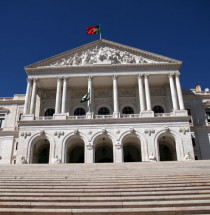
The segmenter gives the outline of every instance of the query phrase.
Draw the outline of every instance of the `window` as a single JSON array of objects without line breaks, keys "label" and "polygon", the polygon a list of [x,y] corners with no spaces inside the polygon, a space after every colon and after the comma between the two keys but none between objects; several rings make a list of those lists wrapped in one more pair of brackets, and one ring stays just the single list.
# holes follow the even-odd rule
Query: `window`
[{"label": "window", "polygon": [[55,111],[54,109],[47,109],[45,112],[45,116],[54,116],[52,115],[56,112]]},{"label": "window", "polygon": [[98,111],[98,115],[109,115],[110,113],[109,109],[105,107],[101,107]]},{"label": "window", "polygon": [[205,109],[206,114],[207,122],[210,122],[210,108],[206,108],[208,109]]},{"label": "window", "polygon": [[85,115],[86,114],[84,109],[82,108],[77,108],[74,112],[74,116],[78,116]]},{"label": "window", "polygon": [[123,114],[134,114],[134,111],[132,107],[128,106],[127,106],[123,108],[122,113]]},{"label": "window", "polygon": [[193,146],[196,146],[195,139],[196,138],[192,137],[192,142]]},{"label": "window", "polygon": [[158,105],[156,106],[154,106],[153,109],[154,113],[164,113],[164,111],[163,107],[162,107]]},{"label": "window", "polygon": [[191,110],[190,109],[186,109],[188,113],[188,117],[189,115],[190,117],[189,123],[192,123],[192,119]]},{"label": "window", "polygon": [[0,128],[3,128],[5,123],[5,114],[0,114]]}]

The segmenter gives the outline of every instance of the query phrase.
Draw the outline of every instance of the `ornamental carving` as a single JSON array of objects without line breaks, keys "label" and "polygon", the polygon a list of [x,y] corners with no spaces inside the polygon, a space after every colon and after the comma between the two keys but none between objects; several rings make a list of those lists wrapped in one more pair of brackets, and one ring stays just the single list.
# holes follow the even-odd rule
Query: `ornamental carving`
[{"label": "ornamental carving", "polygon": [[21,132],[21,137],[22,135],[25,139],[29,136],[31,136],[31,132]]},{"label": "ornamental carving", "polygon": [[179,132],[184,134],[185,136],[186,132],[189,132],[189,129],[187,128],[181,128],[180,127]]},{"label": "ornamental carving", "polygon": [[61,135],[64,135],[64,131],[55,131],[54,133],[55,137],[56,135],[59,139]]},{"label": "ornamental carving", "polygon": [[164,63],[156,61],[140,56],[135,55],[126,51],[118,50],[108,47],[100,47],[96,46],[95,48],[89,49],[85,51],[79,52],[81,53],[76,53],[72,56],[65,58],[51,64],[50,66],[71,66],[82,65],[101,64],[132,64],[153,63]]},{"label": "ornamental carving", "polygon": [[146,135],[147,133],[150,137],[152,133],[155,133],[155,130],[153,129],[145,129],[144,133],[145,132]]}]

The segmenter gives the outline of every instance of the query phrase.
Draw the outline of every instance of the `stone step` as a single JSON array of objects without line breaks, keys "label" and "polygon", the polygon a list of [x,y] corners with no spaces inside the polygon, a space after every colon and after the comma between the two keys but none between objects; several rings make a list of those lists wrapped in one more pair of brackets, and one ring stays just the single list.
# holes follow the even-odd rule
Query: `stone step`
[{"label": "stone step", "polygon": [[34,188],[22,189],[14,188],[16,189],[8,189],[10,188],[0,189],[1,196],[3,192],[14,193],[26,193],[26,194],[31,192],[32,194],[33,192],[40,193],[46,193],[54,191],[52,192],[55,193],[93,193],[98,192],[96,193],[113,192],[148,192],[167,191],[182,191],[184,192],[189,190],[196,191],[200,191],[204,190],[208,192],[210,190],[210,186],[199,186],[187,187],[183,186],[179,187],[178,186],[176,187],[161,187],[153,188],[155,187],[150,188],[144,187],[137,187],[131,188],[126,187],[116,188],[118,187],[112,188],[108,188],[104,189],[94,188],[89,189],[87,188],[79,189],[81,188],[75,189],[69,189],[65,188],[61,189],[42,189],[44,188],[38,189]]},{"label": "stone step", "polygon": [[134,202],[83,202],[10,202],[12,201],[4,202],[0,202],[0,208],[62,208],[60,209],[65,208],[71,209],[76,208],[74,209],[87,208],[142,208],[149,207],[147,208],[156,207],[187,207],[191,206],[195,207],[200,206],[210,206],[210,200],[191,200],[181,201],[177,200],[177,201],[172,200],[170,201],[158,201],[150,202],[152,201]]},{"label": "stone step", "polygon": [[108,215],[112,214],[119,215],[117,214],[130,215],[178,215],[176,214],[183,215],[193,215],[210,214],[210,206],[201,206],[193,207],[189,206],[191,207],[167,207],[139,208],[111,208],[105,209],[101,208],[97,209],[65,209],[53,209],[21,208],[0,208],[0,214],[3,215],[21,215],[23,214],[32,215],[64,215]]},{"label": "stone step", "polygon": [[141,192],[143,191],[135,192],[114,192],[116,191],[110,192],[87,192],[89,193],[81,192],[76,192],[72,193],[68,192],[56,193],[52,190],[51,192],[37,192],[33,193],[25,192],[15,193],[7,192],[1,193],[1,197],[10,197],[8,196],[15,197],[111,197],[116,196],[114,197],[131,196],[155,196],[160,195],[158,196],[171,195],[187,195],[210,194],[210,190],[199,190],[195,191],[191,190],[177,191],[157,191]]},{"label": "stone step", "polygon": [[81,197],[77,196],[71,197],[59,197],[61,196],[55,197],[44,197],[46,196],[33,197],[27,196],[29,197],[19,197],[21,196],[15,197],[14,196],[4,197],[0,196],[0,202],[16,201],[25,202],[41,202],[39,201],[46,202],[61,202],[65,201],[72,202],[106,202],[113,201],[111,202],[122,201],[158,201],[175,200],[173,201],[182,200],[209,200],[210,198],[210,194],[196,194],[192,195],[184,194],[182,195],[168,195],[142,196],[115,196],[117,197],[113,196],[105,197],[107,196],[91,197]]}]

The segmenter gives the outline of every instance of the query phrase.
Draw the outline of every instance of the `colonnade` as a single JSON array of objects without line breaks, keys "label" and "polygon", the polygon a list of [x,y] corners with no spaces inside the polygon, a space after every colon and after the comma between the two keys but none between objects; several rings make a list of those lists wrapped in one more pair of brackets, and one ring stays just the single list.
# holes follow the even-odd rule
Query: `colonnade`
[{"label": "colonnade", "polygon": [[[137,74],[138,82],[139,97],[140,107],[140,112],[145,112],[143,111],[151,112],[152,110],[150,91],[149,80],[149,74]],[[184,110],[184,105],[182,93],[179,76],[179,73],[171,73],[167,76],[169,77],[169,81],[171,93],[173,108],[174,111],[179,110]],[[58,77],[57,80],[56,101],[55,102],[55,114],[62,114],[66,113],[67,90],[68,84],[68,77]],[[25,98],[24,114],[34,114],[35,110],[36,99],[37,87],[37,79],[28,79],[27,81],[26,100]],[[118,90],[118,78],[117,74],[112,76],[113,82],[113,117],[118,119],[119,115],[119,111]],[[93,77],[88,75],[88,91],[90,95],[90,98],[88,102],[88,110],[87,115],[89,114],[91,117],[93,111],[92,109],[94,100],[93,99],[93,90],[92,83]]]}]

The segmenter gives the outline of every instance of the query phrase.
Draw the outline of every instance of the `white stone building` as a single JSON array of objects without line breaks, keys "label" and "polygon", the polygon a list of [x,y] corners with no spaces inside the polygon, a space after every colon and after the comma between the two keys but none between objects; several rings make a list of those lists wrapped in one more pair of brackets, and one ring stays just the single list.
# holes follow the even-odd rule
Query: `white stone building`
[{"label": "white stone building", "polygon": [[[201,91],[200,87],[190,90],[182,90],[179,79],[181,63],[180,61],[102,39],[96,41],[25,67],[28,78],[26,95],[16,95],[12,98],[0,98],[0,164],[17,163],[67,163],[122,162],[179,161],[197,159],[210,159],[210,95],[209,91]],[[81,103],[80,99],[89,92],[89,101]]]}]

